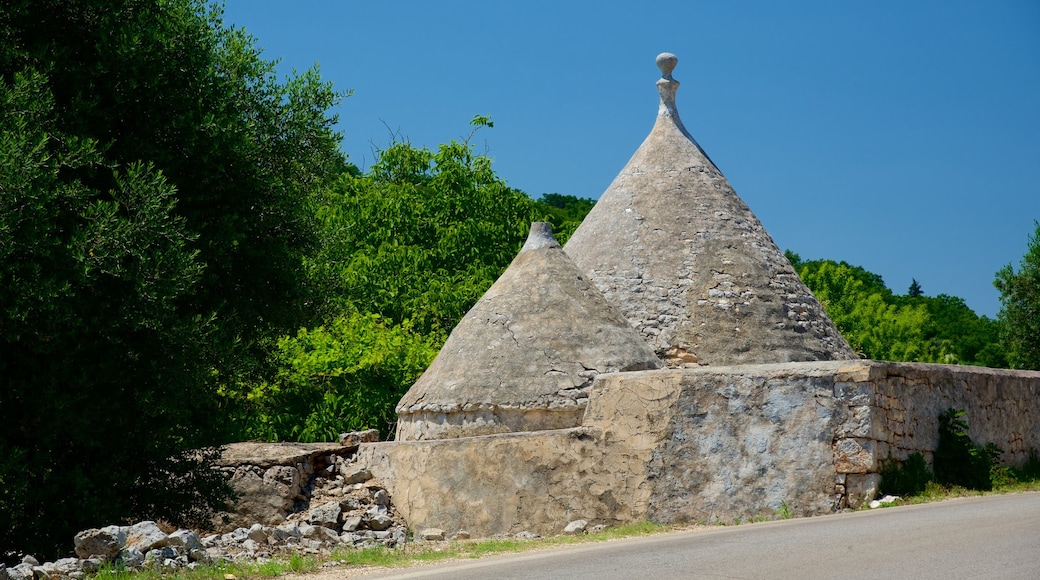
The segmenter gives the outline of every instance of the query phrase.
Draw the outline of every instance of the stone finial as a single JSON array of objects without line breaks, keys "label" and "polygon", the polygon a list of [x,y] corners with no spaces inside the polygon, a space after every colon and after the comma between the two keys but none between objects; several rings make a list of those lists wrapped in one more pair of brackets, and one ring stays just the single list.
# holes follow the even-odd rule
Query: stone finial
[{"label": "stone finial", "polygon": [[662,73],[662,78],[669,80],[672,80],[672,73],[678,60],[675,54],[664,52],[657,56],[656,63]]},{"label": "stone finial", "polygon": [[658,55],[656,59],[656,63],[662,74],[662,78],[656,82],[660,94],[661,100],[659,115],[668,116],[678,120],[678,115],[675,103],[676,93],[680,83],[672,77],[672,73],[678,61],[677,57],[671,53],[665,52]]},{"label": "stone finial", "polygon": [[558,242],[554,237],[551,225],[546,222],[533,222],[530,231],[529,236],[520,251],[527,251],[548,248],[561,248]]}]

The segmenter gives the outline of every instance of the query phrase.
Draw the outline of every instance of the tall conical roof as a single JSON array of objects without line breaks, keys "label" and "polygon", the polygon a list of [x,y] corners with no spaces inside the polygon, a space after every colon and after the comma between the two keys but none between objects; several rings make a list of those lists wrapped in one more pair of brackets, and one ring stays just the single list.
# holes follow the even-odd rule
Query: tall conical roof
[{"label": "tall conical roof", "polygon": [[678,83],[671,74],[678,59],[666,52],[656,59],[663,76],[657,83],[661,99],[657,120],[652,131],[569,240],[565,251],[662,357],[672,366],[691,363],[718,365],[856,358],[852,350],[760,223],[712,161],[684,127],[674,104]]},{"label": "tall conical roof", "polygon": [[399,402],[397,440],[436,439],[495,433],[572,427],[579,426],[593,378],[599,373],[660,368],[662,363],[616,308],[612,307],[562,250],[547,223],[533,223],[529,239],[507,269],[453,330],[435,360]]}]

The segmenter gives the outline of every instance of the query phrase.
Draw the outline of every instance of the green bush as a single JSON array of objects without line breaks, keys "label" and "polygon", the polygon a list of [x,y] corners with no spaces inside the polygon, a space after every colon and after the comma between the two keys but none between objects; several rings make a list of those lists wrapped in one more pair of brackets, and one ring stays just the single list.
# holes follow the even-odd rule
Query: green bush
[{"label": "green bush", "polygon": [[934,458],[934,468],[936,481],[944,485],[956,485],[975,490],[992,490],[994,483],[992,479],[994,467],[1000,465],[999,461],[1003,451],[993,443],[981,446],[972,441],[968,434],[968,425],[962,417],[966,414],[963,410],[950,409],[939,416],[939,442]]},{"label": "green bush", "polygon": [[882,471],[881,493],[902,496],[919,494],[924,492],[928,484],[934,477],[932,471],[928,469],[923,455],[914,452],[904,462],[888,461]]}]

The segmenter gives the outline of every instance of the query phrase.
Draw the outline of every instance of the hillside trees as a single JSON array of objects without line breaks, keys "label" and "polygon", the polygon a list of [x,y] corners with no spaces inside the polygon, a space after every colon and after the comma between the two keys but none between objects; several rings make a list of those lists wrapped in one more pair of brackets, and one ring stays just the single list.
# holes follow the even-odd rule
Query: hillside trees
[{"label": "hillside trees", "polygon": [[787,256],[803,280],[822,303],[827,313],[858,354],[866,358],[882,360],[966,364],[1000,367],[1007,365],[998,340],[996,322],[984,316],[978,316],[959,298],[941,294],[934,297],[924,296],[919,284],[913,284],[907,296],[895,295],[884,283],[880,276],[857,266],[831,260],[802,261],[796,254],[788,252]]},{"label": "hillside trees", "polygon": [[1018,272],[1009,263],[997,272],[994,283],[1001,294],[1001,309],[998,315],[1001,339],[1007,352],[1007,358],[1011,368],[1040,370],[1040,222],[1034,222],[1036,227],[1029,239],[1027,250],[1020,262]]},{"label": "hillside trees", "polygon": [[311,70],[281,84],[246,33],[223,28],[217,13],[198,0],[13,0],[0,6],[0,460],[0,547],[51,555],[78,530],[138,517],[163,517],[174,523],[195,519],[223,498],[204,463],[215,445],[230,439],[236,405],[265,373],[268,354],[278,337],[314,320],[316,299],[304,275],[303,257],[318,248],[317,192],[345,164],[327,111],[340,97]]}]

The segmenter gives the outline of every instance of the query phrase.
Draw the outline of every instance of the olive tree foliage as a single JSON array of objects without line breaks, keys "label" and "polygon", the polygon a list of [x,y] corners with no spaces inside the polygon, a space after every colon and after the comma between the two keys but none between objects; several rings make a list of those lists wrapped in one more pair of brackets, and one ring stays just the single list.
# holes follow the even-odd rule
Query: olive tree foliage
[{"label": "olive tree foliage", "polygon": [[[312,283],[330,297],[324,325],[304,329],[279,341],[277,378],[254,389],[249,398],[254,405],[254,435],[264,438],[314,440],[327,439],[346,429],[377,428],[386,436],[393,433],[394,405],[430,363],[450,331],[515,257],[538,214],[533,201],[520,191],[510,188],[494,173],[489,156],[475,154],[467,141],[452,141],[432,150],[401,142],[383,149],[368,172],[345,172],[333,183],[318,214],[325,234],[322,250],[306,263]],[[488,125],[478,117],[474,123]]]},{"label": "olive tree foliage", "polygon": [[[312,69],[281,82],[275,72],[275,63],[261,58],[253,37],[222,25],[220,7],[198,0],[10,0],[0,12],[0,73],[5,78],[27,67],[43,73],[55,102],[55,126],[66,134],[95,140],[107,163],[122,167],[138,161],[154,164],[176,189],[176,213],[196,236],[189,245],[205,268],[186,308],[204,315],[216,315],[223,343],[236,349],[216,360],[220,375],[230,385],[259,371],[256,364],[266,357],[264,345],[312,319],[314,296],[303,282],[302,258],[317,248],[318,232],[313,207],[315,196],[344,165],[329,109],[342,97]],[[84,171],[76,176],[89,186],[103,190],[112,188],[112,172]]]},{"label": "olive tree foliage", "polygon": [[138,518],[163,518],[176,523],[202,520],[207,510],[221,503],[225,489],[206,466],[217,445],[241,435],[248,387],[274,372],[268,361],[279,337],[316,320],[319,299],[305,275],[304,258],[319,249],[320,231],[315,211],[321,189],[345,166],[328,110],[340,97],[311,70],[280,83],[247,34],[222,26],[219,9],[197,0],[9,0],[0,6],[0,376],[0,551],[32,551],[45,557],[65,548],[76,530]]},{"label": "olive tree foliage", "polygon": [[786,252],[787,256],[804,282],[817,297],[841,333],[860,356],[880,360],[984,365],[996,367],[1005,366],[1003,351],[998,343],[996,322],[984,316],[977,316],[960,298],[941,294],[934,297],[925,296],[919,284],[913,284],[907,295],[895,295],[885,284],[881,276],[857,266],[831,260],[816,260],[802,261],[797,254]]},{"label": "olive tree foliage", "polygon": [[[204,273],[184,218],[175,214],[175,189],[154,166],[138,162],[120,169],[106,165],[96,141],[70,136],[56,129],[54,105],[42,74],[26,71],[0,84],[0,272],[0,547],[51,555],[66,549],[75,531],[135,516],[201,522],[207,508],[221,503],[223,486],[205,462],[212,458],[219,403],[207,384],[208,372],[195,361],[206,358],[207,338],[215,332],[214,319],[182,308]],[[91,172],[110,174],[112,188],[98,191],[73,176]]]},{"label": "olive tree foliage", "polygon": [[1036,227],[1029,239],[1027,250],[1021,260],[1017,272],[1010,263],[997,272],[994,284],[1001,294],[1001,309],[998,315],[1001,340],[1007,353],[1010,368],[1040,370],[1040,222],[1034,222]]}]

